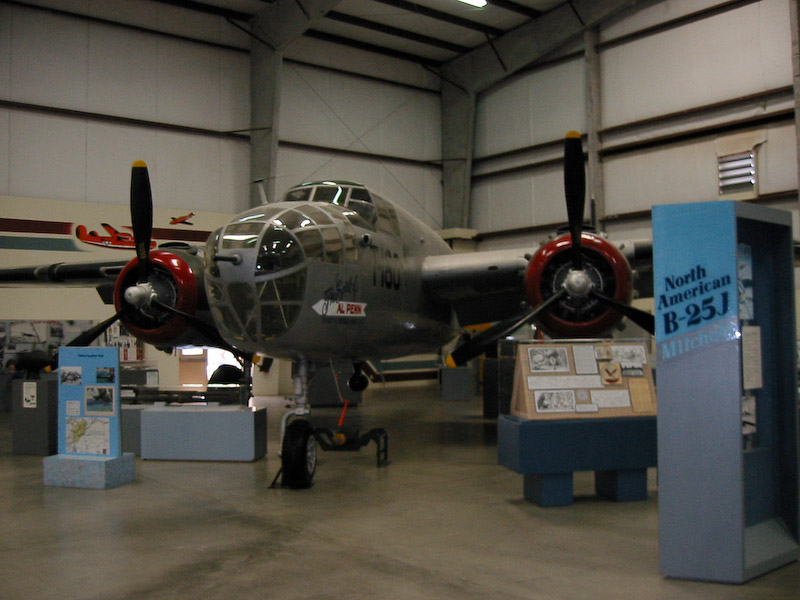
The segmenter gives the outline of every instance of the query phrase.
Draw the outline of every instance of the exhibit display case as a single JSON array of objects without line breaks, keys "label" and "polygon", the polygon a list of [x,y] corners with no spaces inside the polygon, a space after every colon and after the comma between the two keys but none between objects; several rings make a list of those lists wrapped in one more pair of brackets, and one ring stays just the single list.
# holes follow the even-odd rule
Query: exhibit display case
[{"label": "exhibit display case", "polygon": [[740,583],[798,558],[798,430],[793,259],[791,213],[743,203],[722,201],[654,207],[653,211],[657,373],[659,410],[658,433],[660,565],[663,576],[734,583]]},{"label": "exhibit display case", "polygon": [[656,465],[656,398],[652,376],[648,340],[593,339],[589,340],[551,340],[520,343],[515,348],[516,363],[510,413],[498,419],[498,463],[523,475],[523,489],[525,498],[542,506],[565,506],[573,503],[573,473],[577,471],[595,471],[595,493],[605,498],[617,501],[647,500],[647,469]]}]

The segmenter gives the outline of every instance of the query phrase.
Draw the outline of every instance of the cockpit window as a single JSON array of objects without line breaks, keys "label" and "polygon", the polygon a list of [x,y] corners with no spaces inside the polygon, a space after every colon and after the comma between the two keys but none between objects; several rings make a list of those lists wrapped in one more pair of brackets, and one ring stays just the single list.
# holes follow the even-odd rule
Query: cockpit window
[{"label": "cockpit window", "polygon": [[344,190],[339,186],[320,186],[316,188],[316,193],[314,197],[314,201],[319,202],[326,202],[336,204],[340,204],[344,202]]},{"label": "cockpit window", "polygon": [[265,232],[256,262],[255,272],[256,276],[267,275],[290,268],[303,262],[303,252],[296,238],[283,228],[272,224]]},{"label": "cockpit window", "polygon": [[377,211],[369,191],[364,186],[345,183],[327,182],[315,184],[305,184],[299,187],[291,189],[285,195],[284,200],[288,202],[305,201],[310,201],[333,204],[351,209],[344,216],[350,220],[352,224],[364,228],[375,230],[378,219]]},{"label": "cockpit window", "polygon": [[374,201],[377,211],[377,224],[378,230],[388,233],[392,235],[399,236],[399,225],[396,213],[392,205],[379,196],[375,196]]},{"label": "cockpit window", "polygon": [[227,226],[222,237],[222,249],[239,249],[252,248],[256,246],[260,233],[264,226],[264,222],[252,221],[244,222],[234,223]]},{"label": "cockpit window", "polygon": [[318,228],[308,228],[295,231],[295,235],[304,249],[307,260],[316,260],[320,261],[324,260],[323,241]]},{"label": "cockpit window", "polygon": [[326,225],[333,224],[334,222],[332,215],[320,207],[310,205],[306,205],[301,209],[305,216],[311,220],[311,223],[316,223],[316,225]]},{"label": "cockpit window", "polygon": [[313,187],[305,187],[303,188],[298,188],[289,190],[284,197],[284,201],[290,202],[293,201],[309,201],[312,193],[314,189]]},{"label": "cockpit window", "polygon": [[342,213],[348,220],[351,224],[359,227],[365,229],[369,229],[374,230],[374,226],[366,222],[362,216],[357,212],[351,206]]},{"label": "cockpit window", "polygon": [[344,258],[344,249],[342,239],[339,231],[339,227],[325,227],[320,229],[324,242],[326,254],[326,260],[329,262],[338,263],[342,263]]},{"label": "cockpit window", "polygon": [[285,207],[281,207],[277,205],[269,205],[265,206],[259,206],[239,215],[234,222],[238,223],[254,221],[268,222],[276,215],[286,210]]},{"label": "cockpit window", "polygon": [[365,188],[353,187],[350,196],[350,200],[358,200],[370,203],[372,200],[369,191]]}]

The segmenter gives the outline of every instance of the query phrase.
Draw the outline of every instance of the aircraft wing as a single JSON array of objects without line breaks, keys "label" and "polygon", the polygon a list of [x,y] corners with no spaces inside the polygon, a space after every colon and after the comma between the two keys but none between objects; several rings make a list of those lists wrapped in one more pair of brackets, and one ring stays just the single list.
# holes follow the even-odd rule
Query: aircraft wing
[{"label": "aircraft wing", "polygon": [[513,249],[426,257],[423,263],[422,280],[426,290],[441,299],[452,302],[461,326],[501,320],[519,312],[521,303],[525,301],[524,281],[529,258],[529,250]]},{"label": "aircraft wing", "polygon": [[27,286],[34,284],[55,285],[69,285],[79,287],[90,287],[114,282],[117,277],[129,260],[116,260],[114,261],[102,261],[82,263],[57,263],[33,266],[4,268],[0,270],[0,285],[5,287],[14,285]]},{"label": "aircraft wing", "polygon": [[36,266],[14,267],[0,269],[0,287],[18,287],[34,285],[80,287],[94,287],[105,304],[113,304],[113,298],[114,282],[128,261],[124,260],[78,263],[56,263]]},{"label": "aircraft wing", "polygon": [[[441,299],[452,302],[461,326],[498,321],[519,313],[521,304],[525,302],[525,278],[530,256],[537,250],[533,247],[529,249],[515,249],[433,256],[424,259],[422,278],[426,290]],[[633,268],[645,276],[638,279],[637,288],[642,296],[652,295],[652,279],[650,275],[652,264],[652,240],[627,240],[614,243]]]}]

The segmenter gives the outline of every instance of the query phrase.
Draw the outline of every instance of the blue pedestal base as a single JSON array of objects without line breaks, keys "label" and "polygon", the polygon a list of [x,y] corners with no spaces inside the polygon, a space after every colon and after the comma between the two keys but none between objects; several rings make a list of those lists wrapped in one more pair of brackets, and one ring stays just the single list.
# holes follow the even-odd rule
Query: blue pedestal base
[{"label": "blue pedestal base", "polygon": [[656,466],[656,417],[617,418],[582,420],[572,419],[537,421],[502,415],[498,421],[498,463],[524,476],[524,494],[526,499],[545,507],[569,505],[573,503],[573,471],[595,471],[595,489],[598,495],[616,501],[634,501],[647,499],[647,468]]},{"label": "blue pedestal base", "polygon": [[132,482],[135,477],[135,456],[131,453],[124,453],[122,457],[102,457],[59,455],[48,456],[44,460],[44,485],[58,487],[70,487],[94,489],[108,489]]}]

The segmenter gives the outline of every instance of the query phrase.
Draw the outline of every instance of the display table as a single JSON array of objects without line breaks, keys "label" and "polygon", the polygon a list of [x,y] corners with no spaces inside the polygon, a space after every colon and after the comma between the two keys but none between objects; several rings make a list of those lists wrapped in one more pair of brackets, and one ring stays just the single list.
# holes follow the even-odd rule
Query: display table
[{"label": "display table", "polygon": [[205,406],[172,406],[147,408],[141,412],[140,420],[141,436],[141,458],[146,459],[225,461],[253,461],[264,457],[266,453],[267,431],[267,418],[266,407],[256,410],[248,407],[230,406],[213,407]]},{"label": "display table", "polygon": [[617,501],[645,500],[647,496],[647,468],[656,466],[657,449],[656,438],[656,416],[580,420],[573,419],[553,420],[528,420],[509,415],[501,415],[498,420],[498,463],[524,476],[524,498],[543,506],[565,506],[573,503],[573,471],[595,471],[595,488],[598,495]]}]

